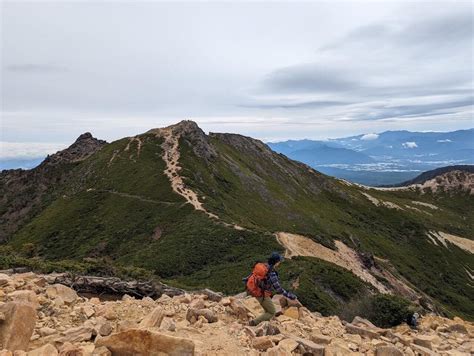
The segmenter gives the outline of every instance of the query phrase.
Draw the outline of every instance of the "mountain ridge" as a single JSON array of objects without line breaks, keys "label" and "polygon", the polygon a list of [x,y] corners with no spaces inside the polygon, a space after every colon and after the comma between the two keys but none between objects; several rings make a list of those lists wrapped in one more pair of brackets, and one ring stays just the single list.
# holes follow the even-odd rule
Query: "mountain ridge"
[{"label": "mountain ridge", "polygon": [[[208,287],[229,293],[241,290],[240,281],[255,260],[262,260],[272,251],[285,251],[274,235],[278,232],[300,235],[321,246],[337,251],[341,243],[354,251],[353,260],[393,292],[405,285],[417,292],[405,296],[429,309],[450,315],[457,313],[471,319],[474,314],[467,270],[472,270],[472,254],[456,245],[436,245],[429,231],[442,231],[468,240],[474,228],[471,223],[472,210],[459,207],[472,205],[472,200],[461,191],[455,196],[420,194],[410,191],[381,191],[346,183],[320,173],[306,165],[274,152],[261,141],[235,134],[205,134],[195,123],[185,122],[162,129],[156,129],[107,144],[80,162],[58,164],[69,173],[44,198],[38,210],[8,235],[9,242],[1,246],[6,253],[12,247],[16,253],[8,259],[0,252],[0,262],[9,266],[21,263],[43,268],[80,268],[99,272],[104,264],[135,273],[149,273],[171,284],[189,288]],[[306,305],[327,315],[338,312],[344,304],[364,293],[377,293],[371,285],[366,283],[348,269],[312,256],[293,256],[281,273],[288,288],[298,279],[296,292]],[[437,210],[421,205],[413,205],[412,200],[438,206]],[[12,189],[1,179],[0,189]],[[439,263],[424,259],[427,252]],[[446,274],[450,275],[449,282],[442,282]],[[172,186],[176,176],[181,184]],[[29,254],[37,259],[24,259]]]}]

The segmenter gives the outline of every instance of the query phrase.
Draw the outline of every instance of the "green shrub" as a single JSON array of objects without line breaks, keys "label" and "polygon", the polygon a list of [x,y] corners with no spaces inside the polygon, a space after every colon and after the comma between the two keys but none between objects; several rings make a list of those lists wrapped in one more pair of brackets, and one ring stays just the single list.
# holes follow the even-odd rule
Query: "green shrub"
[{"label": "green shrub", "polygon": [[379,294],[375,295],[366,295],[358,299],[354,299],[345,305],[344,306],[339,314],[342,319],[351,322],[355,316],[360,316],[369,320],[376,325],[380,327],[392,327],[400,324],[405,321],[410,313],[410,303],[403,298],[396,296],[384,294]]}]

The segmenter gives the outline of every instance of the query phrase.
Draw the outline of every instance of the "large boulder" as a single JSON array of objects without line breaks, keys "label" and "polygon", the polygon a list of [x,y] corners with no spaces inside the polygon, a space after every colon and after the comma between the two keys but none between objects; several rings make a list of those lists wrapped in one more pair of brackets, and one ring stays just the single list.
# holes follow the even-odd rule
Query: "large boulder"
[{"label": "large boulder", "polygon": [[113,355],[136,355],[140,354],[145,355],[155,355],[160,353],[165,353],[171,356],[181,356],[194,355],[195,345],[193,341],[185,338],[174,337],[144,329],[131,329],[129,330],[113,334],[109,336],[101,338],[96,341],[96,347],[106,346],[111,351]]},{"label": "large boulder", "polygon": [[0,349],[15,350],[26,350],[30,339],[33,333],[36,321],[36,311],[31,305],[19,302],[9,302],[0,306],[0,313],[4,314],[5,318],[0,324]]},{"label": "large boulder", "polygon": [[78,296],[76,292],[72,289],[64,285],[60,284],[55,284],[50,286],[46,289],[46,293],[50,298],[55,299],[59,297],[62,301],[67,304],[71,304],[75,302],[77,300]]}]

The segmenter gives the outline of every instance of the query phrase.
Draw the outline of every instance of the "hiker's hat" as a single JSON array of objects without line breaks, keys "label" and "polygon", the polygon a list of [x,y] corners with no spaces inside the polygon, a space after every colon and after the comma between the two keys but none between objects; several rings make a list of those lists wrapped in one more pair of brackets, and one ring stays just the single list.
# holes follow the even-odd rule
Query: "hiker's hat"
[{"label": "hiker's hat", "polygon": [[269,257],[268,262],[269,264],[273,265],[279,262],[283,261],[284,258],[277,252],[272,252],[271,256]]}]

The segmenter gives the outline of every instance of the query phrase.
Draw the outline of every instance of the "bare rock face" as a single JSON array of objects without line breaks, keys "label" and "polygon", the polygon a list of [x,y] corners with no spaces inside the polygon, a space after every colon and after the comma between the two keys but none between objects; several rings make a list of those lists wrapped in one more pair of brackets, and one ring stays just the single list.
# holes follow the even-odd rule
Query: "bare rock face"
[{"label": "bare rock face", "polygon": [[175,355],[178,356],[194,355],[194,342],[188,339],[170,336],[156,332],[140,329],[132,329],[121,332],[99,339],[96,343],[96,347],[105,346],[115,355],[131,355],[146,354],[151,355],[160,353],[165,353],[171,356]]},{"label": "bare rock face", "polygon": [[103,147],[107,143],[106,141],[94,138],[91,133],[87,132],[80,135],[72,145],[65,149],[47,157],[42,164],[46,165],[52,165],[60,163],[80,161],[88,157]]},{"label": "bare rock face", "polygon": [[19,302],[10,302],[0,306],[0,312],[4,313],[5,319],[0,324],[0,341],[1,349],[13,350],[26,350],[27,348],[35,326],[36,320],[36,310],[31,305]]}]

